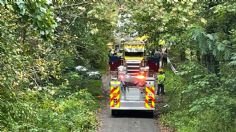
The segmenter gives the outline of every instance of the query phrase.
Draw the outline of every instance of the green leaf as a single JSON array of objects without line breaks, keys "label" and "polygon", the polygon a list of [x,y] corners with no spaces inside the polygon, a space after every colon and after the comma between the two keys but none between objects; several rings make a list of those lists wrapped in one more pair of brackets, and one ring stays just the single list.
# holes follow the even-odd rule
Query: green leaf
[{"label": "green leaf", "polygon": [[46,4],[48,5],[52,4],[52,0],[46,0]]},{"label": "green leaf", "polygon": [[3,7],[6,3],[7,5],[7,0],[0,0],[0,3]]},{"label": "green leaf", "polygon": [[213,35],[212,34],[208,34],[206,35],[210,40],[214,41],[215,40]]},{"label": "green leaf", "polygon": [[225,45],[222,43],[218,42],[217,45],[218,52],[219,51],[224,51],[225,49]]},{"label": "green leaf", "polygon": [[212,53],[215,57],[217,54],[217,49],[213,49]]},{"label": "green leaf", "polygon": [[231,66],[236,66],[236,61],[232,61],[228,64]]},{"label": "green leaf", "polygon": [[226,50],[224,54],[224,58],[225,60],[229,60],[231,56],[231,52],[228,50]]}]

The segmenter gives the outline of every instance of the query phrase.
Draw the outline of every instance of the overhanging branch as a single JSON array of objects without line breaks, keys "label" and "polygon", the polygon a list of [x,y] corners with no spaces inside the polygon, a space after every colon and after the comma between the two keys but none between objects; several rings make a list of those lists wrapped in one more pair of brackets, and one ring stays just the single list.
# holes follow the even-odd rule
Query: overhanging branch
[{"label": "overhanging branch", "polygon": [[86,5],[90,3],[84,2],[86,3],[81,3],[73,4],[63,5],[54,9],[58,10],[57,9],[67,8],[71,8],[72,7]]}]

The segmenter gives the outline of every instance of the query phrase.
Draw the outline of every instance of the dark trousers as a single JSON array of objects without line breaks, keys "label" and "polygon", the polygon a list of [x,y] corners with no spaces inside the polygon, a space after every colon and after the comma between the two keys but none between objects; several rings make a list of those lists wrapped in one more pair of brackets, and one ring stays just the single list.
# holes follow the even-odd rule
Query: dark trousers
[{"label": "dark trousers", "polygon": [[157,94],[159,95],[160,94],[164,95],[165,94],[164,89],[164,84],[158,84]]}]

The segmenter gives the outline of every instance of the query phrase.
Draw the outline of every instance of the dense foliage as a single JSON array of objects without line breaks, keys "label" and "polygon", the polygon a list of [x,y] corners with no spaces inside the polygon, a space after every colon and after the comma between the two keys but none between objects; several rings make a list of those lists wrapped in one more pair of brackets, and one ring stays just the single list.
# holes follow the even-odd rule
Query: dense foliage
[{"label": "dense foliage", "polygon": [[[232,1],[215,1],[207,0],[203,1],[197,0],[144,0],[138,1],[120,0],[124,7],[124,11],[132,14],[132,20],[135,24],[127,28],[131,31],[137,31],[142,35],[146,34],[150,37],[149,42],[149,47],[151,51],[159,48],[159,42],[164,40],[168,49],[169,56],[179,72],[176,76],[167,71],[167,104],[161,117],[163,123],[177,129],[177,131],[184,131],[188,132],[199,131],[236,131],[236,100],[235,96],[236,92],[236,72],[235,68],[236,38],[236,2]],[[167,65],[165,68],[170,69]]]},{"label": "dense foliage", "polygon": [[76,65],[82,65],[92,70],[102,70],[106,69],[107,55],[107,50],[106,43],[112,39],[111,33],[113,30],[115,18],[114,12],[116,12],[114,3],[110,3],[105,0],[98,2],[91,0],[68,1],[34,0],[29,0],[25,1],[21,0],[12,1],[4,0],[0,0],[0,71],[0,131],[7,131],[87,131],[94,130],[97,124],[95,113],[97,107],[96,96],[101,95],[101,82],[97,80],[93,80],[75,70]]}]

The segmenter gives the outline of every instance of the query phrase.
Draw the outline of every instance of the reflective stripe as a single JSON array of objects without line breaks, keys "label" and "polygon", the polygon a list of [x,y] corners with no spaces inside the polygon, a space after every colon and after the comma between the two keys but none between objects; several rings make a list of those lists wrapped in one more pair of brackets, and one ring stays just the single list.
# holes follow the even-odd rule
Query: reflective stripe
[{"label": "reflective stripe", "polygon": [[[136,60],[141,61],[145,58],[143,57],[135,57],[125,56],[125,60],[129,60],[127,61],[132,60]],[[139,61],[138,63],[140,63]]]},{"label": "reflective stripe", "polygon": [[136,44],[132,44],[128,45],[130,44],[125,44],[124,47],[125,48],[139,49],[144,49],[144,45],[139,44],[135,45]]},{"label": "reflective stripe", "polygon": [[[145,99],[145,106],[147,109],[154,108],[155,108],[155,90],[154,86],[148,87],[147,85],[145,89],[146,94]],[[151,102],[149,102],[150,99]]]},{"label": "reflective stripe", "polygon": [[115,84],[118,86],[111,86],[110,91],[110,107],[119,108],[120,106],[120,85]]}]

